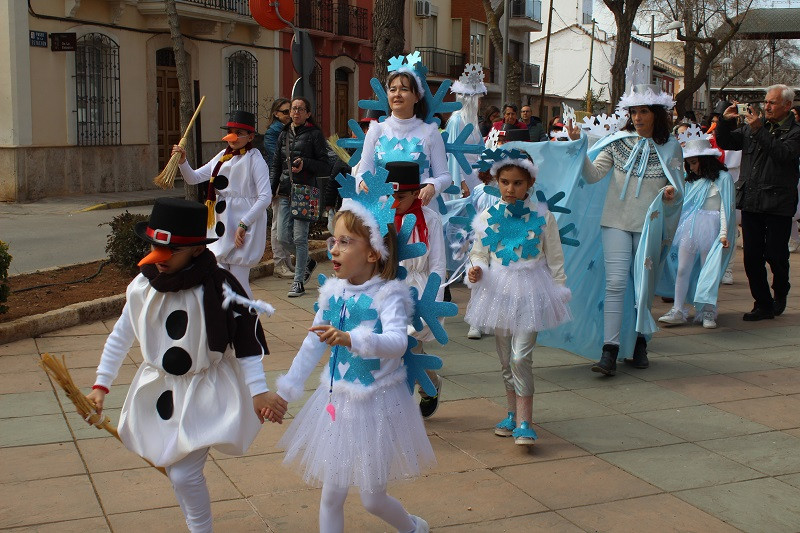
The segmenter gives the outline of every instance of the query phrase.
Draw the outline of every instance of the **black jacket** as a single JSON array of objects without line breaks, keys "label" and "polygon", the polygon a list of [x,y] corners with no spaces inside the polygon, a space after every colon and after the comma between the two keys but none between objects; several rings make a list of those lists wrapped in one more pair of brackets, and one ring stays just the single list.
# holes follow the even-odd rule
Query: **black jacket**
[{"label": "black jacket", "polygon": [[[326,140],[320,129],[311,123],[307,123],[292,130],[290,121],[282,130],[278,138],[275,154],[270,169],[273,195],[289,197],[291,189],[291,182],[307,185],[317,185],[316,180],[317,176],[328,176],[331,171],[331,162],[328,156],[328,148]],[[302,158],[303,164],[302,170],[296,174],[292,174],[290,181],[291,162],[297,158]]]},{"label": "black jacket", "polygon": [[769,132],[770,125],[766,123],[754,133],[748,125],[735,129],[735,120],[719,120],[716,139],[719,147],[728,150],[742,150],[742,157],[739,180],[736,184],[736,207],[744,211],[785,216],[794,216],[798,201],[797,185],[800,178],[800,126],[793,120],[790,112],[788,120],[772,133]]}]

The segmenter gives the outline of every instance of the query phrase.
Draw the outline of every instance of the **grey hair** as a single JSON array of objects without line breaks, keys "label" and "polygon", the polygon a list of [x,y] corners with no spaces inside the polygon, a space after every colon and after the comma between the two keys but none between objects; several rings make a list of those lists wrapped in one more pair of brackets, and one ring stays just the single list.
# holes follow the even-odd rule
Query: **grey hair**
[{"label": "grey hair", "polygon": [[774,90],[780,91],[780,95],[784,102],[793,103],[795,96],[795,92],[791,88],[786,85],[782,84],[778,84],[767,87],[766,92],[768,93]]}]

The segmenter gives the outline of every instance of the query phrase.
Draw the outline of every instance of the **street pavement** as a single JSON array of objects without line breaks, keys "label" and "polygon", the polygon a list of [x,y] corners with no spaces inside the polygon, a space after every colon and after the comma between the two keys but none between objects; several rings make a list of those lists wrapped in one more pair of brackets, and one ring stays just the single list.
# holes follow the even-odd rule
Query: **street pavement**
[{"label": "street pavement", "polygon": [[[693,324],[658,332],[650,345],[651,368],[642,371],[621,367],[616,378],[604,378],[589,371],[589,360],[560,350],[536,347],[534,419],[539,439],[530,451],[492,433],[493,425],[505,416],[504,394],[493,337],[468,341],[462,317],[470,293],[461,285],[452,290],[461,314],[446,321],[451,343],[426,347],[444,359],[442,405],[426,425],[439,465],[420,479],[390,485],[389,491],[412,513],[424,517],[435,531],[470,532],[533,531],[575,532],[579,531],[794,532],[800,530],[800,307],[795,291],[783,316],[759,323],[744,323],[740,317],[752,304],[737,249],[734,285],[721,287],[719,329],[707,330]],[[0,346],[0,530],[68,533],[80,531],[184,531],[185,526],[168,480],[102,431],[85,426],[63,394],[36,365],[41,352],[65,357],[75,381],[89,390],[101,349],[115,319],[108,319]],[[215,530],[222,532],[316,532],[320,489],[306,487],[297,473],[282,466],[282,453],[274,446],[290,422],[279,425],[266,424],[245,457],[229,457],[213,450],[205,469],[211,493]],[[263,321],[272,354],[263,360],[270,386],[289,366],[312,319],[313,296],[287,299],[288,281],[269,277],[253,281],[254,295],[275,305],[277,314]],[[133,348],[107,400],[107,412],[116,423],[125,394],[142,354]],[[347,531],[382,532],[390,528],[363,510],[356,492],[352,490],[345,508]],[[792,284],[800,288],[800,255],[792,254]],[[306,383],[306,399],[319,382],[316,371]],[[657,317],[670,306],[658,300],[654,313]],[[289,414],[296,413],[303,401],[290,405]],[[319,269],[330,276],[328,263]]]},{"label": "street pavement", "polygon": [[9,244],[9,252],[13,257],[9,270],[10,276],[63,266],[100,260],[107,257],[105,248],[110,229],[108,223],[117,215],[125,212],[149,214],[155,198],[165,196],[182,196],[183,190],[157,190],[46,198],[36,202],[26,203],[0,203],[0,240]]}]

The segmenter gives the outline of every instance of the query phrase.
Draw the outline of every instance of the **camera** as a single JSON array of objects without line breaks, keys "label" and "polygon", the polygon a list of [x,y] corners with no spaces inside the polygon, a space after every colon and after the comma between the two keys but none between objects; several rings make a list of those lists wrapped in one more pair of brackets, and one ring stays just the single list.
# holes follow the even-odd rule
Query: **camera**
[{"label": "camera", "polygon": [[738,114],[741,115],[746,115],[749,111],[749,105],[745,103],[739,103],[741,104],[736,104]]}]

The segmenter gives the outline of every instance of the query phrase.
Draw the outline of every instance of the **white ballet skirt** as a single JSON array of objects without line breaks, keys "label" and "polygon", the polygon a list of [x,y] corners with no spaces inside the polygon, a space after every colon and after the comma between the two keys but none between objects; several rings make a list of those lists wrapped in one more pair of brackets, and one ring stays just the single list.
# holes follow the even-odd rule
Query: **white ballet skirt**
[{"label": "white ballet skirt", "polygon": [[223,353],[209,350],[203,308],[203,286],[176,292],[158,292],[142,274],[130,283],[127,293],[130,324],[139,340],[144,360],[133,379],[121,412],[118,430],[122,442],[131,450],[158,466],[169,466],[195,450],[211,447],[225,454],[240,455],[250,446],[261,426],[253,408],[253,402],[232,348]]},{"label": "white ballet skirt", "polygon": [[700,209],[689,213],[682,217],[674,238],[674,242],[678,243],[680,248],[685,248],[691,251],[698,252],[704,254],[708,252],[720,235],[720,214],[719,210],[704,210]]},{"label": "white ballet skirt", "polygon": [[541,331],[554,328],[573,319],[568,304],[571,298],[571,289],[554,282],[544,258],[531,261],[517,261],[505,266],[498,262],[494,262],[487,268],[482,268],[482,278],[472,286],[472,294],[465,315],[465,322],[485,333],[492,333],[496,330],[513,333],[520,332]]}]

